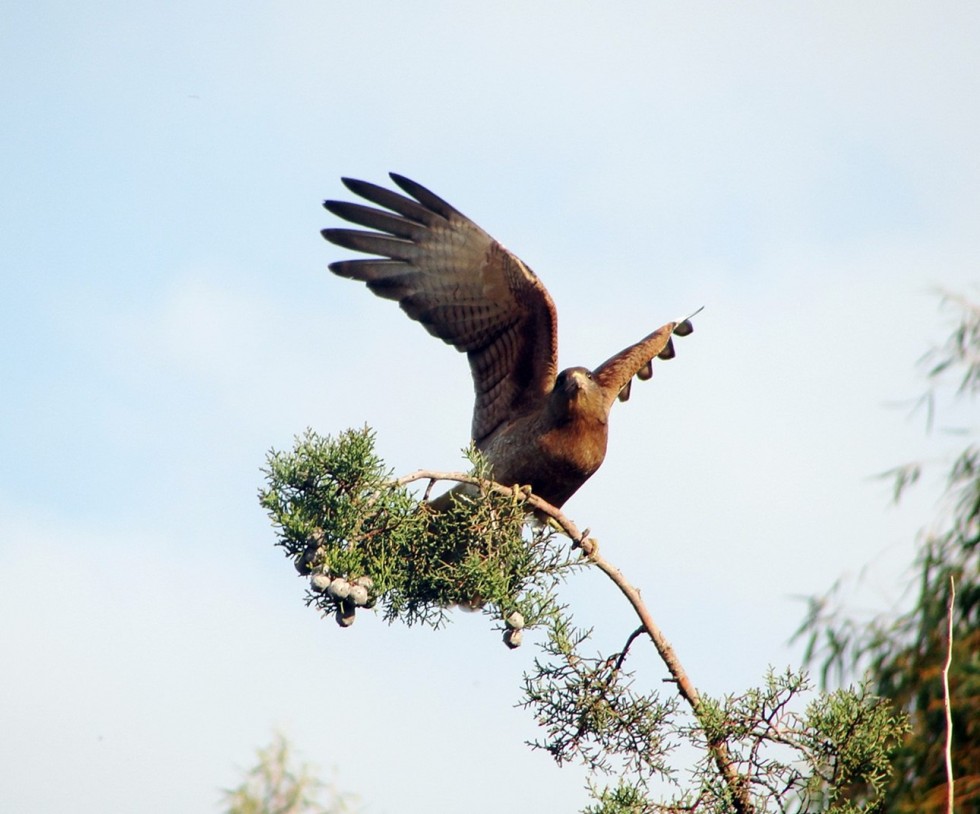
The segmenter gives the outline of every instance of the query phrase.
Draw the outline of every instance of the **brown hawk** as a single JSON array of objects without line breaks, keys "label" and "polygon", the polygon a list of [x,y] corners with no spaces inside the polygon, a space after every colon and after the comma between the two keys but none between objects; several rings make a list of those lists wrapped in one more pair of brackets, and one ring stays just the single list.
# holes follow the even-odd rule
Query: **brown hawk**
[{"label": "brown hawk", "polygon": [[322,236],[336,245],[378,257],[331,262],[329,269],[340,276],[364,282],[376,295],[399,302],[402,309],[431,333],[468,355],[475,391],[471,439],[488,460],[494,480],[507,485],[530,485],[535,494],[559,508],[601,466],[606,450],[609,412],[616,399],[627,400],[633,376],[649,379],[653,357],[673,357],[672,334],[685,335],[692,330],[689,320],[669,323],[590,370],[581,366],[557,371],[557,310],[539,278],[518,258],[458,210],[416,182],[392,172],[391,179],[410,197],[358,179],[341,179],[349,190],[383,210],[356,203],[327,200],[323,206],[338,217],[376,231],[341,228],[322,229]]}]

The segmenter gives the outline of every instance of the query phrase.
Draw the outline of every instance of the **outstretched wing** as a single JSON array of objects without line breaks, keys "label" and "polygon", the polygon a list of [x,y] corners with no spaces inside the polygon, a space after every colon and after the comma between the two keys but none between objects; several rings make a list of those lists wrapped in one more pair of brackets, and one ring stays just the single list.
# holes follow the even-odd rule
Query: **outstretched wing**
[{"label": "outstretched wing", "polygon": [[638,342],[626,348],[601,364],[593,373],[593,377],[603,390],[607,407],[610,408],[616,399],[626,401],[629,397],[633,376],[646,380],[652,375],[652,360],[656,357],[668,360],[674,356],[672,335],[685,336],[692,332],[693,328],[689,319],[684,321],[667,323]]},{"label": "outstretched wing", "polygon": [[553,302],[537,276],[514,255],[456,209],[420,185],[392,172],[389,177],[411,198],[373,184],[349,178],[341,179],[348,189],[385,210],[348,202],[326,201],[324,207],[341,218],[376,231],[335,228],[321,230],[324,238],[337,245],[379,257],[335,262],[328,267],[339,276],[362,281],[378,296],[398,301],[404,311],[432,334],[468,354],[476,395],[471,435],[478,446],[512,415],[537,407],[552,389],[557,365],[557,316]]}]

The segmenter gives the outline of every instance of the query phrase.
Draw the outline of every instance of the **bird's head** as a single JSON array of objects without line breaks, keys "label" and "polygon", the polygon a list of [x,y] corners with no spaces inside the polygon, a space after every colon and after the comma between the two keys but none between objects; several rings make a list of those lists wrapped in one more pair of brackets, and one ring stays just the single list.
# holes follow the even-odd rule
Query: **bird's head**
[{"label": "bird's head", "polygon": [[607,411],[601,388],[594,378],[592,372],[583,367],[573,367],[562,371],[557,377],[551,396],[551,408],[555,417],[564,420],[575,417],[590,418],[605,423]]}]

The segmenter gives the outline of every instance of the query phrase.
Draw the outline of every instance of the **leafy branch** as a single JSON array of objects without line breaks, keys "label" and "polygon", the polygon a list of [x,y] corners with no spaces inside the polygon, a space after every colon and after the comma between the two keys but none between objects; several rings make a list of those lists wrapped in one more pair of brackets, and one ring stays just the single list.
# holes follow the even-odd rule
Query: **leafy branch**
[{"label": "leafy branch", "polygon": [[[807,642],[806,662],[818,666],[823,686],[866,674],[876,692],[892,701],[911,721],[910,731],[893,757],[891,777],[884,798],[889,811],[941,814],[956,804],[959,811],[974,810],[980,801],[980,513],[980,451],[975,427],[955,430],[956,437],[967,439],[964,446],[941,457],[946,473],[940,516],[920,535],[908,582],[908,608],[881,612],[870,618],[852,612],[845,604],[847,584],[838,581],[826,595],[809,598],[807,614],[796,635]],[[980,304],[963,297],[943,292],[940,305],[954,311],[949,337],[918,360],[928,385],[925,393],[915,401],[915,407],[926,409],[926,429],[931,432],[939,416],[959,402],[972,403],[980,393]],[[926,467],[921,461],[898,466],[882,476],[893,480],[895,501],[920,479]]]},{"label": "leafy branch", "polygon": [[[525,488],[492,482],[486,462],[471,449],[472,474],[423,470],[395,478],[374,453],[374,433],[367,429],[347,431],[334,440],[306,431],[290,453],[269,453],[266,488],[259,496],[278,530],[278,543],[310,582],[307,601],[346,627],[354,622],[357,609],[376,607],[386,621],[442,626],[454,605],[479,608],[496,620],[509,647],[519,646],[524,629],[543,628],[547,636],[532,673],[524,676],[524,707],[531,709],[545,736],[530,746],[547,751],[560,764],[576,758],[595,775],[618,775],[616,788],[592,788],[595,805],[587,813],[695,811],[738,814],[813,810],[814,805],[839,813],[859,810],[842,802],[846,785],[859,781],[873,790],[880,786],[888,752],[904,728],[881,700],[858,688],[822,697],[797,710],[810,685],[802,675],[767,676],[765,686],[717,701],[700,694],[636,588],[600,552],[598,542],[563,513]],[[582,654],[592,632],[576,629],[568,609],[557,601],[558,586],[573,572],[586,566],[600,569],[627,599],[639,620],[620,651],[603,657]],[[677,696],[662,699],[657,691],[640,692],[626,664],[631,649],[643,638],[650,639],[668,670]],[[691,770],[691,781],[683,788],[670,758],[681,743],[693,744],[704,756]],[[465,484],[434,510],[427,499],[435,483]],[[657,778],[676,790],[665,802],[651,801],[651,782]],[[408,489],[425,483],[421,501]]]}]

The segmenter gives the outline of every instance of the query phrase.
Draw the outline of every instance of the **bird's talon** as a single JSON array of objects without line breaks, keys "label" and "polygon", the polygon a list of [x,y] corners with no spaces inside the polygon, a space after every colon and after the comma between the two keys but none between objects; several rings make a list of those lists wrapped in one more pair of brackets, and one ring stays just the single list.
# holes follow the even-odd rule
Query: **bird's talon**
[{"label": "bird's talon", "polygon": [[560,524],[554,517],[548,516],[548,519],[546,525],[555,531],[561,533],[563,530]]}]

